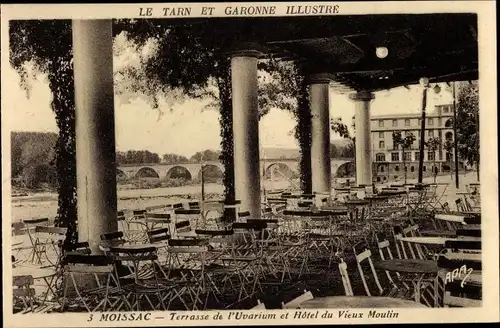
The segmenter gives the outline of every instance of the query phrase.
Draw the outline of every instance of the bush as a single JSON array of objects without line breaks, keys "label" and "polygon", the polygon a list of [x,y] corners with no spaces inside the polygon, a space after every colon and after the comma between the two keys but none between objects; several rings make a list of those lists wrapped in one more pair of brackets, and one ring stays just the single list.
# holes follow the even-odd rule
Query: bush
[{"label": "bush", "polygon": [[56,173],[54,167],[50,165],[46,164],[36,164],[25,167],[22,172],[22,176],[24,183],[27,188],[39,188],[43,184],[47,184],[53,187],[56,185]]}]

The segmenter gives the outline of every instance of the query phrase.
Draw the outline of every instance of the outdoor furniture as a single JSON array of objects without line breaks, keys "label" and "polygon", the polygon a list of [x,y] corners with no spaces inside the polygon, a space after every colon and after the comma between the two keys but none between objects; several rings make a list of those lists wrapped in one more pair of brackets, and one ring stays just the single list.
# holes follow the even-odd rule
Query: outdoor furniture
[{"label": "outdoor furniture", "polygon": [[[120,278],[120,284],[125,292],[126,296],[132,310],[137,311],[144,310],[144,300],[149,305],[148,310],[167,310],[164,301],[165,297],[169,295],[171,286],[164,284],[160,284],[160,278],[163,277],[160,269],[160,265],[157,261],[158,257],[155,245],[149,244],[140,245],[138,244],[130,244],[110,248],[110,252],[116,261],[127,262],[132,263],[132,266],[126,266],[129,270],[129,274],[125,275]],[[115,261],[115,270],[118,270],[117,264]]]},{"label": "outdoor furniture", "polygon": [[313,294],[310,291],[304,290],[303,294],[286,303],[282,302],[282,309],[297,309],[301,308],[301,304],[306,301],[310,300],[314,298]]},{"label": "outdoor furniture", "polygon": [[265,304],[263,303],[259,300],[257,300],[257,305],[251,308],[250,310],[265,310],[266,308]]},{"label": "outdoor furniture", "polygon": [[[390,271],[385,270],[386,275],[389,281],[394,287],[394,288],[398,290],[399,294],[404,297],[411,291],[411,287],[407,283],[406,281],[402,280],[400,272],[395,272],[395,277],[392,276]],[[390,242],[386,239],[380,242],[377,236],[377,245],[379,250],[380,260],[393,260],[394,258],[391,249]]]},{"label": "outdoor furniture", "polygon": [[440,269],[440,275],[445,283],[443,294],[443,305],[446,307],[482,307],[482,279],[480,254],[462,253],[448,253],[438,258],[438,265]]},{"label": "outdoor furniture", "polygon": [[[421,298],[421,293],[422,283],[426,275],[430,275],[433,276],[435,290],[437,290],[437,277],[438,267],[436,261],[431,260],[409,259],[394,259],[392,260],[375,261],[373,265],[376,268],[394,272],[398,272],[402,274],[408,274],[417,276],[417,279],[413,279],[411,280],[414,285],[415,295],[415,301],[419,302]],[[437,304],[436,294],[435,296],[435,304]]]},{"label": "outdoor furniture", "polygon": [[51,303],[39,302],[36,296],[36,292],[34,286],[34,277],[31,275],[13,275],[13,301],[14,313],[24,314],[29,313],[49,313],[60,307],[57,303]]},{"label": "outdoor furniture", "polygon": [[[109,257],[100,255],[91,255],[77,254],[66,256],[63,262],[65,281],[61,307],[63,310],[67,306],[82,306],[89,312],[112,310],[116,309],[117,304],[124,303],[128,305],[128,309],[132,309],[124,297],[124,292],[114,274],[114,270],[113,259]],[[68,290],[70,285],[76,294],[73,298],[68,296]],[[85,277],[94,278],[90,280],[85,279]],[[83,281],[77,278],[83,276]],[[85,280],[85,286],[81,285]]]},{"label": "outdoor furniture", "polygon": [[362,296],[333,296],[331,297],[327,297],[315,298],[305,301],[300,304],[300,308],[305,309],[314,309],[337,308],[343,308],[347,309],[352,308],[426,308],[426,306],[420,303],[408,300],[398,298],[386,297]]}]

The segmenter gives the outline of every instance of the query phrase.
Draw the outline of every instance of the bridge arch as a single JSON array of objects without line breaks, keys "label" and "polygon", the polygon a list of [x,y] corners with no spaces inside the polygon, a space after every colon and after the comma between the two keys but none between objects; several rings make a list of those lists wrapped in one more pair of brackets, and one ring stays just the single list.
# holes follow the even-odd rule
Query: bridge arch
[{"label": "bridge arch", "polygon": [[117,168],[117,179],[118,181],[122,181],[128,179],[128,175],[122,170]]},{"label": "bridge arch", "polygon": [[[203,172],[204,176],[204,182],[215,182],[219,181],[224,178],[223,177],[224,173],[222,169],[219,165],[213,164],[204,164]],[[201,182],[201,177],[202,171],[200,166],[200,169],[197,175],[197,179]]]},{"label": "bridge arch", "polygon": [[187,181],[191,181],[192,179],[192,175],[190,171],[185,166],[181,165],[175,165],[167,170],[165,177],[167,179],[183,179]]},{"label": "bridge arch", "polygon": [[342,164],[338,166],[336,170],[333,174],[335,178],[340,178],[351,177],[355,176],[355,164],[353,161],[349,161]]},{"label": "bridge arch", "polygon": [[[265,167],[264,173],[266,179],[270,179],[272,175],[271,176],[271,171],[277,169],[284,175],[288,178],[293,178],[297,177],[298,173],[298,172],[291,167],[291,166],[284,162],[273,162],[275,163],[271,163]],[[278,177],[283,178],[280,174]],[[274,175],[275,179],[277,175]]]},{"label": "bridge arch", "polygon": [[135,175],[136,178],[159,178],[159,172],[157,172],[154,168],[150,167],[143,167],[139,169]]}]

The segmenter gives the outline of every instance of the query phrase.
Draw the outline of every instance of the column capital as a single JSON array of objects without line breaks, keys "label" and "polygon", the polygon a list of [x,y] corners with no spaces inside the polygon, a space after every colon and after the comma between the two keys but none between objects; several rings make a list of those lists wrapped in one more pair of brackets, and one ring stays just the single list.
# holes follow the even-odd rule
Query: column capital
[{"label": "column capital", "polygon": [[375,97],[373,93],[368,91],[366,91],[362,90],[364,91],[359,91],[355,93],[349,95],[349,97],[351,100],[360,101],[370,101],[374,99]]},{"label": "column capital", "polygon": [[333,81],[333,77],[331,74],[327,73],[314,73],[312,74],[308,74],[305,78],[307,84],[328,84]]},{"label": "column capital", "polygon": [[227,49],[226,54],[231,57],[250,57],[259,58],[263,56],[265,54],[266,50],[262,45],[255,43],[241,43],[234,46],[233,46],[229,49]]}]

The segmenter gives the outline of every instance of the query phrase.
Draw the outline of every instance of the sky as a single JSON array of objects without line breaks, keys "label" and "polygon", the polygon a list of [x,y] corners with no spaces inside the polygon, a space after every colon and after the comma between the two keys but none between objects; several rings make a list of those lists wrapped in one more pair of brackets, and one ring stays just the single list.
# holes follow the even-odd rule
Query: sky
[{"label": "sky", "polygon": [[[189,157],[198,151],[206,149],[219,149],[220,139],[218,112],[206,108],[207,101],[189,100],[180,103],[172,101],[164,105],[161,111],[155,110],[143,99],[132,94],[125,99],[121,96],[115,96],[115,113],[116,147],[118,151],[137,150],[145,149],[159,154],[174,153]],[[50,107],[51,94],[46,80],[41,76],[35,79],[30,79],[31,89],[29,96],[19,85],[20,77],[13,68],[9,67],[6,72],[8,83],[4,83],[5,89],[2,112],[6,113],[11,131],[36,131],[57,132],[55,116]],[[259,125],[261,147],[298,148],[297,143],[291,132],[295,125],[295,121],[289,112],[275,108],[262,118]],[[402,87],[375,93],[375,98],[371,104],[371,115],[420,112],[422,89],[419,85],[412,85],[409,90]],[[354,102],[349,99],[347,94],[338,94],[330,92],[330,118],[340,117],[350,127],[354,113]],[[114,70],[119,69],[125,65],[136,65],[141,54],[135,54],[124,42],[115,48]],[[442,85],[442,91],[438,94],[429,91],[427,110],[432,110],[436,104],[451,103],[451,96]],[[331,134],[331,140],[340,139],[339,135]]]}]

